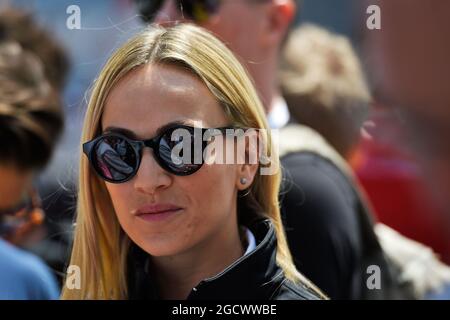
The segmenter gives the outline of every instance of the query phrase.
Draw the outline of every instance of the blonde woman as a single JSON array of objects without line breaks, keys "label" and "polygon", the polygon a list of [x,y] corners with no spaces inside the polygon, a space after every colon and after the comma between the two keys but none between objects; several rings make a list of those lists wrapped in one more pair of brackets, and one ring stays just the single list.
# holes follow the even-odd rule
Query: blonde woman
[{"label": "blonde woman", "polygon": [[[247,162],[233,164],[176,162],[172,152],[176,146],[191,147],[196,133],[213,128],[227,139],[225,128],[242,128],[267,129],[262,105],[245,71],[226,47],[210,34],[198,27],[186,24],[173,27],[148,29],[130,40],[109,59],[94,86],[83,128],[83,152],[80,165],[79,202],[71,264],[81,268],[81,289],[64,289],[62,298],[70,299],[317,299],[321,294],[296,271],[287,246],[279,213],[278,196],[280,178],[279,171],[271,175],[260,175],[260,164]],[[181,140],[173,140],[176,129],[189,133]],[[261,145],[270,156],[270,135]]]}]

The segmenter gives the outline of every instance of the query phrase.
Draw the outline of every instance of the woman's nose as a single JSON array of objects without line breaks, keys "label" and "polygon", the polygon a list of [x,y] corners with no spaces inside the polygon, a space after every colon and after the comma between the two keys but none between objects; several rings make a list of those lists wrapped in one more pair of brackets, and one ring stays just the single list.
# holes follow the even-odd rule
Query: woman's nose
[{"label": "woman's nose", "polygon": [[171,175],[167,172],[159,165],[154,157],[153,151],[149,148],[144,148],[142,157],[139,169],[135,177],[134,182],[134,188],[138,191],[145,194],[155,194],[159,190],[165,189],[171,185],[172,179]]}]

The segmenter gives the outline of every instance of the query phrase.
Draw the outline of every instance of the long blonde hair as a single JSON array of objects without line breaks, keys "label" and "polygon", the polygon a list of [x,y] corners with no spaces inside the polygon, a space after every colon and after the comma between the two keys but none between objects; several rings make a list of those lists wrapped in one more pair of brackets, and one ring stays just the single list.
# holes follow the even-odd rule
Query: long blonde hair
[{"label": "long blonde hair", "polygon": [[[95,82],[85,118],[82,138],[82,142],[89,141],[100,133],[100,122],[106,98],[117,82],[133,69],[148,63],[180,66],[200,78],[223,107],[231,125],[252,128],[268,129],[262,105],[247,73],[230,51],[218,40],[204,29],[188,24],[180,24],[171,28],[153,27],[146,30],[136,36],[119,49],[108,61]],[[81,290],[63,288],[62,299],[127,299],[126,258],[131,241],[122,230],[116,217],[105,183],[92,172],[87,159],[82,155],[80,161],[78,211],[73,248],[70,264],[79,266],[81,274]],[[256,175],[250,190],[251,197],[243,197],[238,200],[246,202],[250,198],[258,203],[265,216],[273,222],[278,240],[277,261],[288,278],[298,282],[307,283],[294,266],[287,244],[280,215],[278,197],[280,178],[280,170],[272,175]],[[271,138],[269,134],[264,144],[270,156]],[[278,164],[278,157],[270,157]]]}]

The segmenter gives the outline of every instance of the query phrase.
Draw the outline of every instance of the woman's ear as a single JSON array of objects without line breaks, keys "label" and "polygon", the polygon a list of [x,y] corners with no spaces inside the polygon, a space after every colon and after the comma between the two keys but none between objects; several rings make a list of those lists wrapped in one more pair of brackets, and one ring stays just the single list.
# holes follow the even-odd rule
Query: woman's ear
[{"label": "woman's ear", "polygon": [[237,182],[237,189],[240,190],[244,190],[249,188],[252,184],[258,169],[258,164],[244,164],[239,166]]},{"label": "woman's ear", "polygon": [[259,166],[259,156],[258,151],[259,147],[259,138],[258,133],[254,130],[247,130],[244,136],[239,137],[238,139],[244,139],[245,152],[241,156],[238,150],[238,155],[239,163],[238,161],[237,182],[237,186],[238,190],[244,190],[250,187],[257,173]]}]

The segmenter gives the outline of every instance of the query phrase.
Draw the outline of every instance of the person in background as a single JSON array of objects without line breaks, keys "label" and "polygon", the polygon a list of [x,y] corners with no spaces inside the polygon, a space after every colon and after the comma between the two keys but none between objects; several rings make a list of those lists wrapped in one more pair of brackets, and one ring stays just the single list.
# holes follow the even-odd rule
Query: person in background
[{"label": "person in background", "polygon": [[[307,24],[294,29],[289,36],[282,53],[279,75],[283,95],[289,107],[290,114],[297,122],[288,124],[280,133],[280,155],[288,166],[299,169],[292,172],[295,181],[301,181],[300,185],[291,187],[284,197],[286,205],[302,210],[301,202],[305,202],[304,206],[314,205],[314,201],[321,198],[322,193],[321,182],[330,184],[327,191],[340,206],[336,208],[330,207],[319,216],[315,210],[304,210],[298,218],[286,214],[286,225],[292,226],[292,233],[303,225],[317,227],[309,233],[295,236],[295,242],[290,243],[293,254],[297,259],[297,267],[306,273],[334,298],[367,299],[388,298],[405,298],[396,292],[395,276],[390,270],[374,230],[373,216],[370,205],[347,163],[360,138],[360,132],[368,111],[371,98],[359,61],[349,41],[346,37],[333,34],[320,27]],[[366,285],[367,267],[373,264],[380,266],[382,270],[383,281],[382,290],[370,291]],[[323,239],[313,246],[309,240],[314,232],[320,232]],[[322,257],[316,256],[317,245],[320,245]],[[314,170],[305,171],[301,164],[308,165]],[[332,261],[334,269],[327,269]],[[350,228],[356,232],[347,233]]]},{"label": "person in background", "polygon": [[[425,172],[429,186],[433,191],[436,199],[450,217],[449,201],[450,197],[450,145],[448,141],[450,134],[450,92],[447,87],[450,80],[450,65],[447,60],[450,53],[450,43],[447,39],[450,28],[450,21],[447,16],[450,11],[450,2],[436,0],[428,1],[426,5],[420,0],[404,1],[392,1],[378,0],[373,3],[379,5],[382,13],[382,32],[369,34],[370,47],[377,59],[373,61],[372,67],[378,78],[386,100],[390,106],[399,112],[404,124],[407,128],[409,141]],[[411,21],[412,16],[415,20]]]},{"label": "person in background", "polygon": [[[280,195],[281,211],[288,241],[297,268],[315,283],[332,299],[356,299],[365,297],[362,293],[366,288],[365,272],[361,274],[362,266],[361,245],[359,235],[363,232],[357,219],[359,210],[348,199],[352,193],[351,185],[345,180],[337,167],[322,157],[312,157],[306,152],[297,152],[281,158],[283,173],[283,183]],[[248,70],[253,79],[265,109],[267,119],[271,129],[282,129],[295,120],[289,113],[289,109],[280,89],[278,75],[280,55],[287,39],[291,24],[297,12],[297,1],[289,0],[246,0],[238,1],[196,0],[192,1],[174,0],[153,1],[147,0],[136,0],[140,12],[145,21],[151,21],[165,25],[169,25],[185,21],[193,22],[211,31],[232,50]]]},{"label": "person in background", "polygon": [[[73,195],[66,188],[62,187],[54,176],[44,179],[41,174],[36,183],[36,194],[41,195],[42,207],[45,212],[45,218],[39,228],[35,228],[32,241],[23,241],[17,245],[41,257],[53,270],[58,280],[62,280],[62,275],[69,252],[69,246],[72,239],[70,230],[73,218],[73,208],[76,204],[71,201]],[[51,32],[39,24],[32,13],[17,7],[8,5],[0,7],[0,42],[16,42],[26,51],[35,55],[42,65],[44,75],[51,87],[61,96],[66,82],[66,78],[69,70],[69,59],[64,49]],[[23,240],[27,239],[19,237]]]},{"label": "person in background", "polygon": [[[380,6],[382,17],[382,31],[368,35],[371,51],[376,57],[371,66],[379,82],[387,105],[398,113],[407,131],[407,139],[424,173],[428,188],[432,190],[435,201],[442,210],[447,234],[450,229],[450,146],[448,142],[450,135],[450,92],[447,87],[450,80],[450,65],[447,60],[450,55],[450,43],[447,38],[450,31],[450,21],[447,16],[450,11],[450,2],[435,0],[425,2],[418,0],[407,1],[403,0],[393,1],[380,0],[370,2]],[[442,297],[450,298],[450,290],[447,286],[447,292],[442,294]]]},{"label": "person in background", "polygon": [[[32,185],[33,179],[39,170],[45,166],[50,157],[57,138],[63,127],[63,116],[58,97],[44,76],[43,67],[38,58],[31,53],[24,50],[17,42],[1,42],[0,47],[0,140],[2,141],[0,151],[0,221],[0,228],[3,238],[18,242],[33,226],[42,220],[42,213],[39,207],[39,199]],[[0,239],[0,299],[57,299],[59,292],[55,280],[49,270],[40,259],[15,247],[10,243]]]},{"label": "person in background", "polygon": [[[320,27],[307,24],[295,29],[291,34],[284,50],[280,73],[280,79],[283,93],[292,114],[299,123],[290,125],[281,130],[280,143],[280,153],[289,154],[300,148],[312,158],[321,157],[334,164],[340,171],[341,178],[335,179],[335,183],[346,180],[352,191],[347,197],[347,202],[353,206],[358,214],[356,218],[360,226],[361,234],[348,236],[359,238],[361,261],[358,274],[364,274],[370,265],[379,265],[386,281],[376,293],[384,293],[383,298],[414,298],[423,299],[430,293],[439,292],[450,280],[450,269],[440,261],[430,248],[406,238],[385,225],[372,222],[376,215],[364,190],[360,185],[349,163],[353,158],[359,142],[364,121],[368,114],[371,98],[359,60],[347,38],[330,32]],[[304,256],[303,260],[307,259],[308,250],[306,241],[303,246],[295,247],[299,250],[296,256]],[[376,298],[371,291],[362,287],[361,296],[367,298]],[[284,131],[289,131],[295,139],[285,139]],[[353,279],[355,286],[364,279]],[[343,221],[334,221],[335,226],[339,226]],[[287,201],[298,201],[294,198],[288,197]],[[337,252],[328,252],[332,255]]]}]

